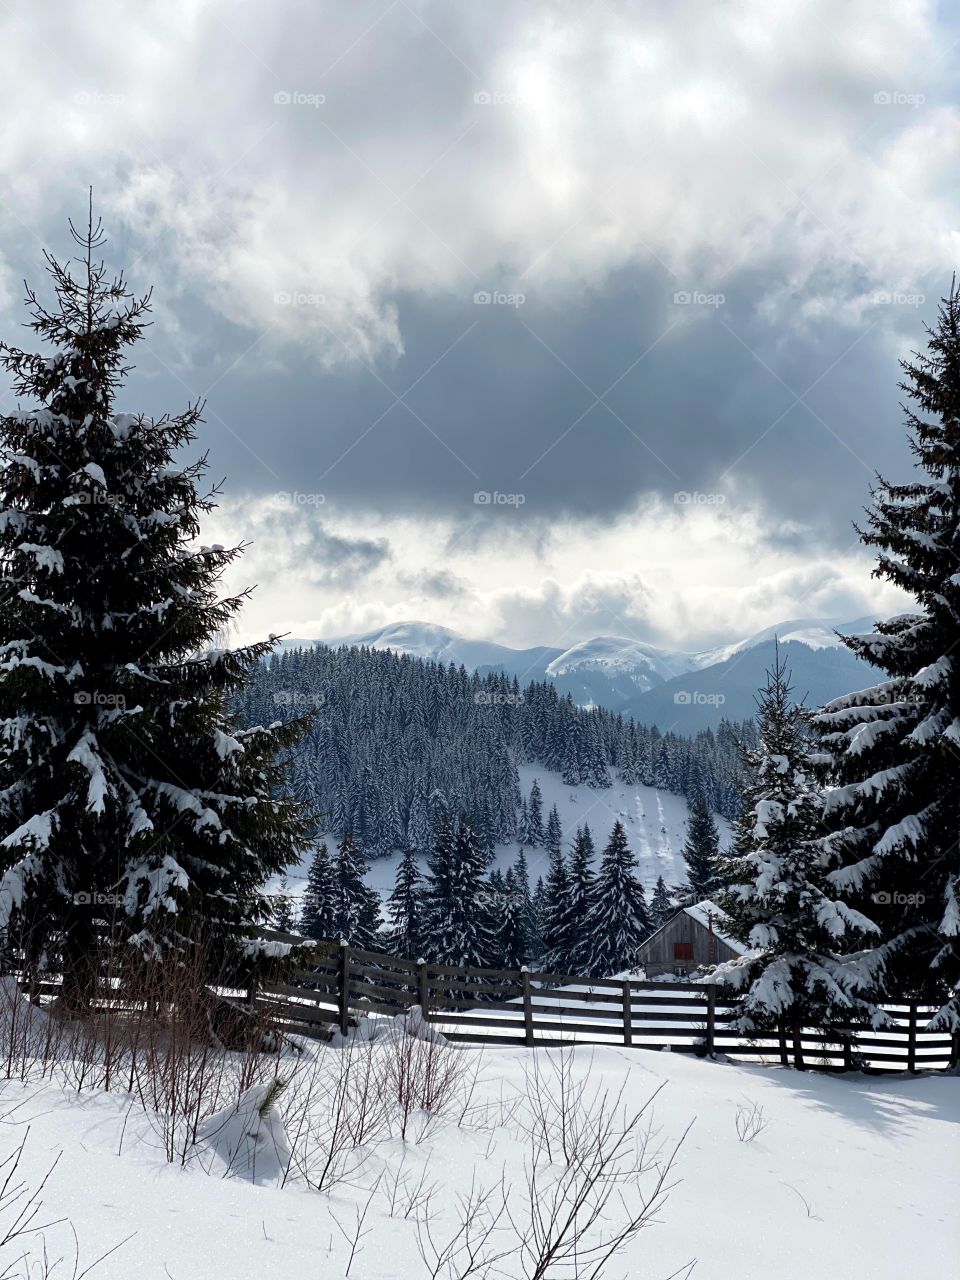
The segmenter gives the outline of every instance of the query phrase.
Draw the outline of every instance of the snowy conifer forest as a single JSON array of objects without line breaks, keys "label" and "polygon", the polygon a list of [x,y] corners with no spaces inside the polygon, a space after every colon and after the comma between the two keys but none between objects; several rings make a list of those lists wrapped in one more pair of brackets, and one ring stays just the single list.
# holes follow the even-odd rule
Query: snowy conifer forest
[{"label": "snowy conifer forest", "polygon": [[468,816],[487,849],[517,836],[525,844],[518,767],[533,763],[558,776],[564,785],[605,790],[616,780],[627,786],[647,786],[690,797],[703,796],[710,809],[732,820],[739,811],[741,744],[754,745],[753,721],[721,725],[690,738],[627,721],[600,708],[586,710],[559,696],[548,681],[526,685],[499,675],[483,676],[386,652],[353,648],[334,651],[323,647],[278,653],[253,669],[251,680],[235,702],[242,723],[289,722],[315,710],[312,722],[291,751],[290,779],[295,796],[320,815],[324,830],[359,835],[371,858],[410,845],[425,854],[431,845],[431,808]]},{"label": "snowy conifer forest", "polygon": [[0,5],[7,80],[0,270],[0,1280],[215,1280],[318,1275],[336,1280],[947,1279],[960,1260],[960,315],[955,204],[957,18],[940,5],[736,5],[409,0],[27,4]]}]

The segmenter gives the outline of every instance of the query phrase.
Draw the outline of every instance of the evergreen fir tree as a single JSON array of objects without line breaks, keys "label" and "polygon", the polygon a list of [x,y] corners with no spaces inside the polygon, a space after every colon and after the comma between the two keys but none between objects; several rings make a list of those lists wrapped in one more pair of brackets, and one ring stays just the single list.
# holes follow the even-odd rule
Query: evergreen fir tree
[{"label": "evergreen fir tree", "polygon": [[643,888],[636,875],[637,861],[628,846],[626,835],[621,823],[616,821],[602,857],[594,888],[592,904],[585,921],[585,938],[589,949],[587,972],[592,976],[607,976],[636,966],[638,948],[652,930]]},{"label": "evergreen fir tree", "polygon": [[431,846],[431,833],[430,810],[423,784],[419,779],[414,790],[407,825],[407,842],[416,854],[423,856],[429,853]]},{"label": "evergreen fir tree", "polygon": [[586,739],[587,759],[586,768],[582,773],[590,787],[604,789],[612,786],[607,767],[606,753],[602,737],[599,718],[592,713],[587,722]]},{"label": "evergreen fir tree", "polygon": [[476,834],[463,818],[455,836],[447,820],[443,818],[428,866],[427,894],[428,914],[428,932],[424,944],[426,958],[436,963],[459,966],[486,967],[496,955],[497,947],[488,905],[489,891],[484,882],[485,858]]},{"label": "evergreen fir tree", "polygon": [[28,289],[29,327],[52,349],[49,357],[0,346],[0,357],[17,393],[32,406],[0,417],[0,873],[0,928],[13,928],[32,967],[60,950],[65,970],[64,1002],[86,1005],[96,980],[92,962],[97,927],[105,924],[130,956],[179,956],[203,933],[204,953],[226,968],[250,949],[241,935],[270,918],[264,882],[297,859],[307,840],[308,822],[286,795],[278,754],[301,736],[303,723],[236,731],[227,706],[271,647],[270,641],[230,651],[217,646],[247,595],[220,598],[218,582],[243,549],[195,545],[201,517],[211,510],[216,492],[197,489],[207,463],[181,460],[201,421],[201,405],[160,419],[119,411],[116,402],[128,370],[126,350],[141,338],[151,305],[95,259],[105,237],[91,216],[85,232],[70,228],[82,255],[66,266],[47,256],[56,302],[50,310]]},{"label": "evergreen fir tree", "polygon": [[551,807],[546,830],[545,845],[550,854],[560,854],[562,846],[562,828],[556,804]]},{"label": "evergreen fir tree", "polygon": [[393,955],[412,960],[420,958],[423,942],[423,878],[418,868],[414,851],[408,846],[404,850],[398,865],[394,890],[387,902],[387,916],[389,923],[387,948]]},{"label": "evergreen fir tree", "polygon": [[544,845],[545,835],[542,814],[542,794],[538,781],[534,779],[531,788],[527,809],[527,823],[528,843],[534,847],[540,847]]},{"label": "evergreen fir tree", "polygon": [[586,973],[591,959],[592,941],[589,935],[587,923],[593,902],[595,881],[593,872],[594,846],[589,826],[585,823],[583,828],[577,827],[569,865],[570,934],[568,956],[569,972],[574,973]]},{"label": "evergreen fir tree", "polygon": [[542,969],[544,952],[543,935],[546,917],[546,889],[543,877],[539,876],[532,897],[532,911],[533,917],[535,946],[530,958],[530,963]]},{"label": "evergreen fir tree", "polygon": [[672,899],[661,874],[658,878],[650,905],[650,913],[652,928],[658,929],[676,914],[677,907]]},{"label": "evergreen fir tree", "polygon": [[292,902],[287,881],[285,877],[281,883],[281,887],[274,906],[272,925],[277,931],[291,934],[295,932],[296,925]]},{"label": "evergreen fir tree", "polygon": [[551,851],[545,887],[544,921],[543,925],[544,965],[548,971],[563,973],[572,972],[575,959],[576,926],[577,922],[573,915],[570,880],[562,850]]},{"label": "evergreen fir tree", "polygon": [[352,834],[348,833],[340,841],[336,866],[337,890],[335,926],[337,936],[358,949],[376,951],[380,921],[380,905],[378,893],[367,886],[364,879],[368,868],[364,857]]},{"label": "evergreen fir tree", "polygon": [[306,889],[303,898],[300,922],[300,928],[304,936],[317,940],[332,941],[340,937],[337,927],[337,918],[339,895],[336,872],[326,844],[320,843],[313,856],[308,872]]},{"label": "evergreen fir tree", "polygon": [[958,760],[960,745],[960,449],[960,289],[955,278],[928,335],[928,350],[903,363],[909,441],[919,475],[907,484],[878,483],[861,541],[879,550],[875,574],[916,599],[918,610],[876,624],[875,634],[841,637],[845,645],[886,673],[882,683],[828,703],[816,719],[841,784],[828,797],[829,847],[841,865],[831,872],[831,883],[881,928],[881,938],[864,964],[866,981],[897,999],[915,998],[938,1007],[928,1027],[960,1035],[960,796]]},{"label": "evergreen fir tree", "polygon": [[503,889],[499,902],[497,935],[499,947],[498,963],[508,970],[520,970],[527,961],[528,932],[526,927],[525,912],[522,895],[518,891],[513,868],[508,868],[504,878]]},{"label": "evergreen fir tree", "polygon": [[514,890],[518,901],[523,944],[523,964],[530,964],[538,961],[542,955],[543,944],[539,917],[531,895],[528,864],[524,850],[520,848],[513,870]]},{"label": "evergreen fir tree", "polygon": [[[561,775],[564,785],[575,786],[582,782],[580,755],[577,750],[576,742],[572,734],[566,738],[561,764]],[[578,721],[574,721],[575,726]]]},{"label": "evergreen fir tree", "polygon": [[679,905],[685,906],[694,904],[708,898],[721,887],[719,852],[719,834],[715,821],[702,796],[699,792],[695,797],[689,816],[686,841],[683,852],[687,876],[686,881],[674,890]]},{"label": "evergreen fir tree", "polygon": [[525,796],[520,803],[517,821],[517,839],[522,846],[530,843],[530,831],[528,806]]},{"label": "evergreen fir tree", "polygon": [[877,929],[869,920],[843,903],[831,882],[821,840],[823,796],[816,774],[816,757],[810,741],[808,712],[793,702],[784,662],[778,654],[758,701],[759,747],[748,758],[754,783],[744,797],[744,822],[729,870],[731,886],[720,900],[730,919],[724,927],[757,955],[748,955],[719,967],[716,977],[739,992],[736,1027],[747,1034],[758,1034],[783,1024],[792,1029],[795,1066],[803,1067],[800,1031],[813,1026],[843,1044],[850,1039],[846,1024],[868,1021],[872,1009],[861,998],[862,977],[852,957],[838,953]]}]

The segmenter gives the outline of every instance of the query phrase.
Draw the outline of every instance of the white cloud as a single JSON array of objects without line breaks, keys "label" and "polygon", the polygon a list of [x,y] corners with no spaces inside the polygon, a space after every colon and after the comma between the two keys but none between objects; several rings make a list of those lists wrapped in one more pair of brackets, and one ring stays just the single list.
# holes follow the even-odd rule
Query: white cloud
[{"label": "white cloud", "polygon": [[[306,639],[356,634],[393,621],[414,619],[445,625],[464,634],[522,647],[539,644],[568,645],[597,634],[620,635],[667,645],[697,647],[737,639],[779,621],[810,616],[852,618],[874,613],[881,617],[903,607],[903,598],[870,578],[872,559],[853,544],[846,555],[814,555],[773,542],[753,513],[649,503],[608,526],[556,522],[543,529],[537,545],[504,513],[493,513],[466,538],[447,521],[368,519],[245,497],[224,505],[204,530],[204,537],[226,542],[250,535],[254,544],[232,573],[231,587],[260,583],[241,620],[245,637],[281,630]],[[450,591],[435,573],[442,562]]]},{"label": "white cloud", "polygon": [[[227,315],[283,341],[303,342],[322,362],[397,353],[404,340],[391,299],[398,289],[470,292],[503,279],[550,291],[600,284],[607,273],[633,261],[662,262],[671,288],[713,287],[741,267],[755,274],[774,263],[792,294],[809,287],[808,314],[822,292],[838,310],[872,288],[901,287],[958,256],[951,182],[960,116],[938,97],[945,71],[932,4],[806,1],[781,9],[772,24],[767,3],[574,5],[546,0],[479,13],[473,6],[278,1],[268,6],[178,0],[134,7],[111,0],[97,6],[95,22],[81,5],[23,5],[3,19],[7,114],[0,156],[13,179],[4,222],[47,236],[47,218],[93,181],[108,212],[123,216],[162,297],[187,280]],[[277,304],[277,294],[323,295],[323,304]]]}]

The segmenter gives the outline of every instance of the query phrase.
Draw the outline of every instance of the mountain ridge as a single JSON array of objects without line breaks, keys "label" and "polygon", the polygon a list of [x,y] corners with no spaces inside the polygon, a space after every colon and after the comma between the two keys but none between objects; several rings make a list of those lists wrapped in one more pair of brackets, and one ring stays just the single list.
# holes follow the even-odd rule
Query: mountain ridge
[{"label": "mountain ridge", "polygon": [[785,650],[812,702],[821,702],[870,683],[873,669],[842,645],[839,635],[872,630],[873,619],[801,618],[784,620],[738,640],[701,650],[669,649],[627,637],[603,635],[575,643],[566,649],[542,645],[518,650],[492,641],[470,639],[443,625],[407,620],[365,632],[323,640],[286,641],[285,646],[342,645],[387,649],[415,657],[465,667],[482,675],[499,671],[520,681],[552,680],[561,696],[570,695],[579,706],[600,706],[635,717],[636,721],[686,733],[718,725],[721,718],[742,719],[753,715],[753,695],[773,657],[774,640]]}]

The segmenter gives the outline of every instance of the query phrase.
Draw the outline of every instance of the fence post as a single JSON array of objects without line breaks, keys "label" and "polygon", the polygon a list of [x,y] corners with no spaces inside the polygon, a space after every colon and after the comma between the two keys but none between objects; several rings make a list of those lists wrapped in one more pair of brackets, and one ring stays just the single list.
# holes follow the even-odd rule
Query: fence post
[{"label": "fence post", "polygon": [[531,996],[529,971],[527,967],[523,966],[520,971],[521,977],[525,1038],[526,1046],[532,1046],[534,1042],[534,1033]]},{"label": "fence post", "polygon": [[916,1070],[917,1026],[918,1007],[916,1001],[910,1001],[909,1008],[908,1041],[907,1046],[907,1071],[914,1074]]},{"label": "fence post", "polygon": [[708,1057],[713,1057],[715,1052],[715,1028],[716,994],[715,986],[711,982],[707,989],[707,1017],[706,1040],[706,1053]]},{"label": "fence post", "polygon": [[419,958],[417,962],[418,973],[417,982],[418,998],[423,1021],[428,1020],[429,986],[426,959]]},{"label": "fence post", "polygon": [[632,1032],[631,986],[628,979],[623,981],[622,999],[623,1021],[624,1045],[631,1046],[633,1041]]},{"label": "fence post", "polygon": [[340,1030],[342,1035],[346,1036],[349,1023],[349,991],[350,969],[350,956],[349,947],[345,939],[340,939],[339,997],[339,1008]]},{"label": "fence post", "polygon": [[783,1067],[789,1067],[789,1062],[787,1044],[786,1030],[782,1018],[777,1023],[778,1031],[778,1037],[780,1056],[780,1062]]}]

